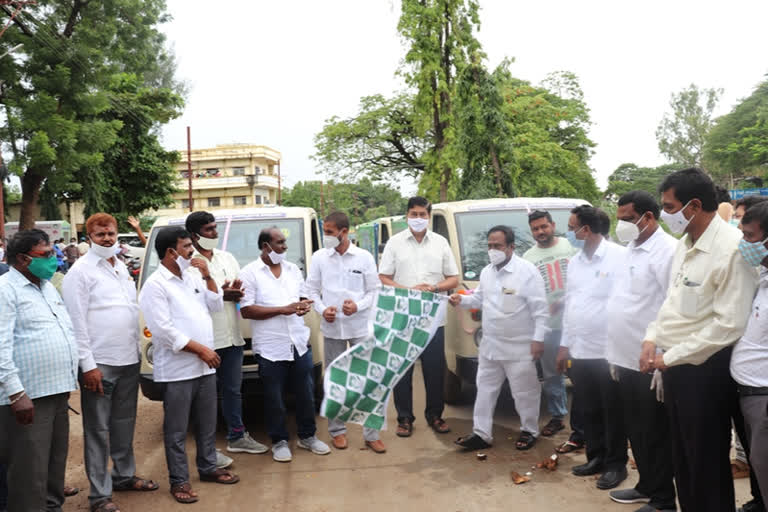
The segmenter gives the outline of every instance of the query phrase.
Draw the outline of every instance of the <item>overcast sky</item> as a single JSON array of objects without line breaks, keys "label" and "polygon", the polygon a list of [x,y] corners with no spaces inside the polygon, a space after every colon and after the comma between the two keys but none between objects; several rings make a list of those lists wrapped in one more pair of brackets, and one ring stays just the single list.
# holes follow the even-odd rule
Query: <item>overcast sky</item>
[{"label": "overcast sky", "polygon": [[[313,138],[328,117],[354,115],[361,96],[377,93],[388,94],[403,87],[394,73],[405,50],[396,31],[400,3],[395,0],[228,0],[213,2],[197,0],[168,0],[168,8],[175,21],[163,26],[179,60],[178,76],[192,85],[184,115],[165,126],[163,144],[170,149],[186,148],[186,125],[191,126],[193,149],[237,141],[268,145],[282,152],[282,172],[288,187],[304,179],[316,179]],[[671,94],[691,84],[725,89],[717,114],[727,113],[738,100],[748,96],[768,71],[768,2],[762,0],[719,2],[683,0],[634,2],[553,0],[549,1],[481,0],[481,29],[477,35],[489,57],[489,67],[494,67],[505,57],[514,57],[513,75],[537,83],[553,70],[569,70],[579,75],[593,123],[590,136],[597,144],[591,163],[601,188],[610,174],[619,164],[657,165],[665,162],[656,148],[655,129],[667,108]]]}]

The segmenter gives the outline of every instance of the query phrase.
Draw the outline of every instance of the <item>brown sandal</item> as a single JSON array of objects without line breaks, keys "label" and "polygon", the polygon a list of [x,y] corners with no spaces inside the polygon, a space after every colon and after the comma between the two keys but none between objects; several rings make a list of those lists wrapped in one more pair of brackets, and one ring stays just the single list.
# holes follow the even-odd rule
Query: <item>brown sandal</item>
[{"label": "brown sandal", "polygon": [[398,423],[396,434],[399,437],[411,437],[413,430],[413,424],[409,421],[403,421],[402,423]]},{"label": "brown sandal", "polygon": [[559,446],[555,448],[555,451],[560,454],[565,454],[573,452],[584,448],[584,443],[579,443],[569,440],[563,443]]},{"label": "brown sandal", "polygon": [[90,506],[90,512],[119,512],[119,507],[110,499],[104,499]]},{"label": "brown sandal", "polygon": [[239,476],[236,475],[227,470],[223,469],[218,469],[212,473],[204,474],[200,474],[200,480],[204,482],[211,482],[228,485],[235,484],[240,481]]},{"label": "brown sandal", "polygon": [[430,422],[430,427],[436,432],[441,434],[448,433],[452,430],[450,428],[447,424],[443,419],[439,417],[434,417]]},{"label": "brown sandal", "polygon": [[129,491],[146,492],[158,490],[160,485],[149,479],[145,479],[135,476],[134,475],[131,479],[117,486],[113,486],[113,491]]},{"label": "brown sandal", "polygon": [[183,504],[189,504],[197,502],[198,500],[197,494],[193,492],[191,486],[189,482],[185,482],[185,483],[173,485],[171,486],[170,491],[176,501]]}]

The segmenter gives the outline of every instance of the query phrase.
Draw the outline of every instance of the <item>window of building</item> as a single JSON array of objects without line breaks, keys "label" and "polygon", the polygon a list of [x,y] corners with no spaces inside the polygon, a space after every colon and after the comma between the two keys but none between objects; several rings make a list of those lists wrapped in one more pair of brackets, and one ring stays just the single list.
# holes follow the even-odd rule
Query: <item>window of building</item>
[{"label": "window of building", "polygon": [[219,207],[220,205],[220,198],[218,197],[210,197],[212,198],[208,198],[207,202],[209,207]]},{"label": "window of building", "polygon": [[243,167],[235,167],[231,170],[233,170],[233,176],[244,176],[245,174],[245,168]]},{"label": "window of building", "polygon": [[184,209],[189,209],[190,205],[190,203],[189,199],[182,199],[181,202],[181,208]]},{"label": "window of building", "polygon": [[258,166],[255,166],[254,168],[254,172],[257,176],[258,175],[262,173],[262,169]]},{"label": "window of building", "polygon": [[260,195],[256,195],[254,196],[255,204],[257,205],[261,205],[262,203],[262,196]]},{"label": "window of building", "polygon": [[236,205],[246,205],[247,203],[247,196],[234,196],[233,199],[233,204]]},{"label": "window of building", "polygon": [[205,177],[217,177],[221,175],[219,169],[217,168],[209,168],[205,170]]}]

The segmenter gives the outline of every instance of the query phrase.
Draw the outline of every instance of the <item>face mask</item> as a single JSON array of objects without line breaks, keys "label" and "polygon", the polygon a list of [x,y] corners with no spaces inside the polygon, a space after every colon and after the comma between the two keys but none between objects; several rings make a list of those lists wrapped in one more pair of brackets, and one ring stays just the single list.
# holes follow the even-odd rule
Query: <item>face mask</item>
[{"label": "face mask", "polygon": [[507,256],[505,252],[495,249],[490,249],[488,252],[489,259],[492,264],[497,266],[503,263],[507,258]]},{"label": "face mask", "polygon": [[334,249],[339,246],[341,242],[338,237],[328,235],[324,235],[323,240],[323,244],[324,248],[329,249]]},{"label": "face mask", "polygon": [[745,261],[750,265],[755,267],[760,266],[762,262],[768,255],[768,250],[764,245],[768,238],[760,242],[749,242],[741,238],[738,248]]},{"label": "face mask", "polygon": [[579,230],[574,231],[570,231],[570,230],[566,232],[566,237],[570,244],[574,247],[580,249],[584,247],[585,241],[576,238],[576,234],[583,229],[583,225]]},{"label": "face mask", "polygon": [[99,245],[95,243],[93,243],[90,249],[90,251],[100,258],[104,259],[108,259],[113,257],[116,253],[115,249],[120,250],[118,245],[108,247]]},{"label": "face mask", "polygon": [[211,251],[216,248],[217,248],[219,239],[217,238],[207,238],[200,236],[197,241],[198,245],[203,249],[207,251]]},{"label": "face mask", "polygon": [[191,258],[189,259],[184,258],[184,257],[179,254],[175,260],[180,269],[181,272],[183,273],[190,267],[191,263]]},{"label": "face mask", "polygon": [[286,253],[279,253],[279,254],[272,250],[270,250],[269,255],[268,253],[269,258],[273,264],[277,265],[282,263],[285,259],[286,257]]},{"label": "face mask", "polygon": [[696,215],[692,216],[691,219],[686,219],[683,212],[684,210],[690,203],[690,201],[675,213],[670,214],[663,210],[661,212],[661,218],[667,225],[672,233],[679,235],[684,232],[690,222]]},{"label": "face mask", "polygon": [[428,219],[418,218],[408,218],[407,223],[409,227],[412,231],[416,233],[420,233],[426,230],[429,222]]},{"label": "face mask", "polygon": [[48,257],[50,258],[31,257],[31,260],[27,268],[30,273],[42,280],[49,280],[52,278],[58,267],[58,262],[55,256]]},{"label": "face mask", "polygon": [[740,223],[740,219],[736,219],[732,218],[731,220],[730,218],[729,224],[737,228]]},{"label": "face mask", "polygon": [[619,241],[623,243],[628,243],[636,240],[639,236],[647,227],[640,231],[637,225],[642,219],[638,219],[637,223],[633,223],[621,220],[618,221],[616,228],[616,235]]}]

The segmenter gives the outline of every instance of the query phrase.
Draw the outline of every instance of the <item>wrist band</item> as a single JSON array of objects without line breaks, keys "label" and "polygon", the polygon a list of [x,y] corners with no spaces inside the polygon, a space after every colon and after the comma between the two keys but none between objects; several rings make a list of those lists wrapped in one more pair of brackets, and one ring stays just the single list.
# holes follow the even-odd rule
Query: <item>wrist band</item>
[{"label": "wrist band", "polygon": [[26,395],[25,391],[22,391],[20,395],[14,399],[10,401],[10,404],[8,405],[13,405],[19,401],[20,401],[20,399]]}]

